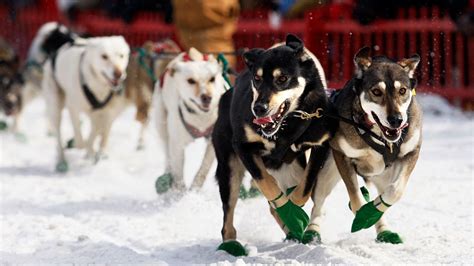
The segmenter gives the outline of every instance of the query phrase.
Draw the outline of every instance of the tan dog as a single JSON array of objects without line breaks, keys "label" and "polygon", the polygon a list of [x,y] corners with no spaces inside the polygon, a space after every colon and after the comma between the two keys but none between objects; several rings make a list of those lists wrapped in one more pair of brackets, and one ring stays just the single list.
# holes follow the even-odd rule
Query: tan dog
[{"label": "tan dog", "polygon": [[163,73],[167,65],[174,57],[168,53],[174,53],[178,54],[181,50],[175,42],[169,39],[155,43],[148,41],[135,53],[131,55],[127,69],[127,78],[125,81],[125,98],[127,102],[127,106],[133,104],[136,108],[136,114],[135,119],[142,124],[138,142],[137,149],[143,148],[144,134],[145,129],[149,120],[149,112],[152,100],[152,96],[155,83]]}]

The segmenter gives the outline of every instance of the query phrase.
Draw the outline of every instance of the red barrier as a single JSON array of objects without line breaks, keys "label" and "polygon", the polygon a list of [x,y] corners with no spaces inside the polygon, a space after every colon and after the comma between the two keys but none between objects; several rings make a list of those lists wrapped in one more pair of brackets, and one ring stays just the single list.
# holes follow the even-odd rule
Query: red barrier
[{"label": "red barrier", "polygon": [[[372,46],[378,53],[397,58],[406,57],[413,53],[419,53],[422,59],[417,73],[421,90],[440,94],[450,99],[474,100],[474,38],[464,36],[456,31],[456,27],[450,19],[436,8],[408,9],[399,12],[400,20],[382,21],[376,22],[368,26],[362,26],[351,19],[352,6],[350,0],[342,4],[327,6],[307,13],[305,20],[284,21],[279,29],[271,29],[268,24],[267,12],[260,10],[244,13],[239,22],[237,31],[234,37],[235,47],[240,48],[269,47],[275,43],[283,41],[287,33],[293,33],[303,38],[309,49],[315,52],[326,72],[330,87],[339,88],[352,76],[353,70],[352,57],[358,49],[366,45]],[[141,45],[147,40],[158,40],[164,38],[176,39],[174,26],[165,24],[161,16],[156,13],[145,12],[138,15],[133,23],[125,24],[121,19],[109,19],[103,13],[96,11],[88,11],[80,14],[74,26],[97,36],[108,35],[124,35],[130,45],[135,47]],[[39,6],[18,10],[16,20],[9,20],[7,7],[0,5],[0,19],[1,35],[11,42],[24,59],[31,41],[39,27],[45,22],[61,19],[51,0],[42,0]],[[245,67],[239,58],[237,69]]]},{"label": "red barrier", "polygon": [[[316,55],[321,61],[331,87],[340,88],[353,75],[353,56],[362,46],[371,46],[379,54],[384,54],[390,57],[399,58],[406,57],[414,53],[418,53],[422,59],[417,72],[420,90],[440,94],[450,99],[463,99],[474,100],[474,67],[473,63],[474,51],[474,37],[467,37],[456,31],[456,25],[446,16],[441,16],[437,8],[422,8],[418,10],[412,9],[402,13],[403,19],[384,21],[379,21],[367,26],[363,26],[351,19],[329,18],[331,7],[326,7],[308,13],[306,17],[306,28],[305,37],[306,44]],[[341,13],[345,12],[343,6]],[[344,18],[351,17],[345,15]]]}]

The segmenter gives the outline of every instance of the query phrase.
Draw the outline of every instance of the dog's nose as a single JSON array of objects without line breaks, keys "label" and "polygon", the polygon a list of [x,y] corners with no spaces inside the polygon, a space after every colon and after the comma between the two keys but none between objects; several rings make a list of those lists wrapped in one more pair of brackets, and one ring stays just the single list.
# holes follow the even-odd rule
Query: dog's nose
[{"label": "dog's nose", "polygon": [[116,80],[117,78],[117,80],[121,78],[122,74],[122,71],[118,69],[114,69],[113,75]]},{"label": "dog's nose", "polygon": [[262,103],[256,103],[253,108],[255,115],[259,116],[263,116],[268,112],[268,108],[269,108],[268,104]]},{"label": "dog's nose", "polygon": [[387,121],[388,121],[391,127],[395,128],[399,128],[403,120],[401,114],[393,114],[395,115],[390,115],[387,117]]},{"label": "dog's nose", "polygon": [[202,104],[207,105],[209,105],[211,103],[212,97],[212,96],[205,94],[201,94],[200,98],[202,103]]}]

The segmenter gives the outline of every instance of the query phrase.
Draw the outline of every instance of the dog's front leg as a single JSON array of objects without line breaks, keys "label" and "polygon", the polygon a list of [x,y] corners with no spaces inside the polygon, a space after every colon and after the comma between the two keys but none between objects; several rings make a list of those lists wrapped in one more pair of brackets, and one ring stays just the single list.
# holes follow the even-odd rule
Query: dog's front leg
[{"label": "dog's front leg", "polygon": [[84,141],[82,135],[79,116],[79,111],[75,110],[69,104],[68,108],[72,125],[73,126],[74,140],[74,147],[80,149],[84,148]]},{"label": "dog's front leg", "polygon": [[180,134],[173,134],[169,131],[169,137],[168,150],[169,154],[168,159],[168,169],[172,177],[172,181],[171,186],[175,189],[179,191],[183,191],[186,189],[183,176],[184,170],[183,171],[184,164],[185,148],[187,144],[183,139],[183,136],[177,136]]},{"label": "dog's front leg", "polygon": [[304,231],[309,222],[309,218],[302,208],[289,200],[279,187],[274,177],[269,174],[260,156],[254,154],[241,145],[233,145],[244,165],[250,173],[255,181],[259,189],[269,202],[270,206],[274,208],[282,222],[284,223],[293,236],[300,240],[302,239]]},{"label": "dog's front leg", "polygon": [[[377,209],[378,210],[384,213],[388,207],[399,201],[406,188],[410,176],[414,168],[419,155],[419,147],[416,150],[406,155],[401,161],[393,165],[394,166],[381,176],[374,179],[374,184],[376,185],[379,195],[373,202]],[[403,243],[402,238],[395,232],[390,231],[383,216],[375,224],[377,235],[377,241],[395,244]]]},{"label": "dog's front leg", "polygon": [[311,195],[311,193],[316,182],[318,174],[325,162],[329,153],[329,145],[330,144],[326,143],[322,146],[318,146],[311,149],[311,154],[304,173],[304,177],[291,194],[290,199],[296,204],[300,206],[304,205],[307,202]]},{"label": "dog's front leg", "polygon": [[215,158],[215,154],[213,146],[210,140],[206,140],[207,144],[203,160],[199,169],[195,177],[191,186],[192,189],[198,189],[202,187],[206,179],[206,177],[213,162]]},{"label": "dog's front leg", "polygon": [[333,150],[333,156],[340,174],[346,187],[349,196],[350,202],[350,207],[354,215],[359,209],[362,205],[363,199],[361,193],[359,193],[359,186],[356,172],[350,161],[350,158],[346,157],[343,153],[337,150]]},{"label": "dog's front leg", "polygon": [[[385,170],[388,172],[382,176],[388,179],[388,186],[383,191],[379,191],[380,195],[374,200],[366,204],[356,212],[356,216],[351,227],[353,232],[366,228],[368,228],[375,224],[379,221],[386,210],[400,199],[406,187],[410,175],[414,168],[419,155],[419,146],[417,149],[411,152],[398,161],[394,163],[391,169]],[[378,239],[383,242],[400,243],[402,242],[398,235],[394,236],[391,231],[391,236],[381,236],[382,231],[386,231],[385,228],[383,219],[377,227],[378,232],[379,234]],[[378,186],[381,190],[380,181]]]}]

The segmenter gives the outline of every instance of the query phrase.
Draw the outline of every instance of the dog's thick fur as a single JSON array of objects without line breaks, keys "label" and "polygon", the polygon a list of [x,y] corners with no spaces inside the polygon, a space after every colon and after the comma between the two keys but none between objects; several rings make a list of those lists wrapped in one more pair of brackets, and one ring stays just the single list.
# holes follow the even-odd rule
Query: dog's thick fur
[{"label": "dog's thick fur", "polygon": [[[59,49],[55,58],[48,59],[44,67],[44,75],[42,85],[51,124],[54,128],[57,140],[58,156],[58,163],[66,163],[64,156],[63,146],[60,132],[61,120],[61,112],[64,107],[68,108],[74,131],[74,145],[79,148],[86,147],[88,155],[97,158],[104,154],[112,121],[122,107],[121,101],[109,101],[105,106],[95,109],[90,101],[86,96],[84,85],[88,87],[90,91],[98,102],[105,102],[110,95],[114,98],[114,93],[120,89],[120,85],[126,77],[126,69],[129,59],[130,49],[123,37],[119,36],[94,38],[75,40],[74,44],[66,44]],[[86,144],[82,136],[79,118],[80,113],[87,114],[91,120],[91,131]],[[93,147],[98,136],[101,138],[99,148],[96,153]]]},{"label": "dog's thick fur", "polygon": [[[236,231],[233,225],[233,217],[239,190],[245,170],[249,171],[258,187],[267,200],[274,200],[282,191],[297,186],[289,197],[296,205],[302,205],[309,199],[319,168],[326,159],[328,148],[327,140],[331,138],[331,125],[324,117],[312,120],[302,120],[296,111],[304,111],[312,114],[319,108],[328,109],[328,101],[325,93],[326,83],[320,63],[303,45],[297,37],[289,34],[285,44],[281,44],[268,49],[253,49],[243,55],[248,67],[237,79],[235,89],[224,94],[219,105],[219,116],[212,136],[218,163],[216,177],[218,181],[224,214],[224,222],[222,230],[222,237],[224,241],[236,239]],[[308,163],[303,152],[311,147],[311,153]],[[283,224],[271,207],[272,214],[283,229]]]},{"label": "dog's thick fur", "polygon": [[[422,112],[412,92],[416,83],[414,76],[415,69],[420,59],[417,55],[396,62],[382,56],[371,57],[369,53],[370,49],[364,48],[355,57],[356,75],[335,98],[335,105],[340,116],[352,119],[367,126],[374,133],[384,138],[387,145],[393,145],[393,150],[398,146],[400,150],[394,161],[386,161],[383,156],[366,143],[356,127],[341,121],[336,135],[330,142],[332,153],[319,176],[313,197],[316,207],[312,212],[311,225],[315,231],[319,231],[322,217],[321,209],[326,198],[341,176],[349,194],[351,210],[356,213],[365,202],[359,189],[357,175],[374,184],[379,194],[375,201],[382,199],[391,206],[400,199],[404,191],[411,173],[417,161],[422,141]],[[376,224],[377,234],[389,229],[383,216]],[[387,207],[382,203],[378,207],[380,211],[385,211]],[[372,138],[377,144],[384,144]]]},{"label": "dog's thick fur", "polygon": [[[156,124],[159,138],[165,150],[167,160],[166,165],[166,173],[173,176],[172,189],[184,191],[185,187],[183,176],[184,156],[186,146],[198,137],[206,137],[207,145],[203,161],[190,188],[198,188],[202,185],[215,157],[213,148],[210,139],[210,134],[217,118],[218,111],[217,109],[219,100],[225,89],[225,82],[222,76],[222,67],[212,55],[202,54],[192,47],[187,53],[182,53],[170,62],[165,73],[160,79],[155,88],[154,103]],[[195,131],[196,135],[190,131]]]},{"label": "dog's thick fur", "polygon": [[137,148],[140,149],[144,147],[144,132],[149,120],[149,113],[152,102],[152,96],[155,83],[164,72],[167,66],[174,57],[166,56],[160,56],[160,53],[179,53],[181,51],[178,45],[170,39],[168,39],[155,43],[148,41],[143,45],[139,51],[131,55],[127,69],[127,77],[125,81],[124,95],[126,102],[123,107],[134,105],[136,108],[136,114],[135,119],[142,124],[139,136]]},{"label": "dog's thick fur", "polygon": [[[12,46],[0,37],[0,110],[7,116],[11,116],[15,117],[20,111],[22,106],[21,91],[21,87],[23,82],[19,70],[19,58]],[[17,120],[14,118],[13,129],[16,130],[17,124]]]}]

